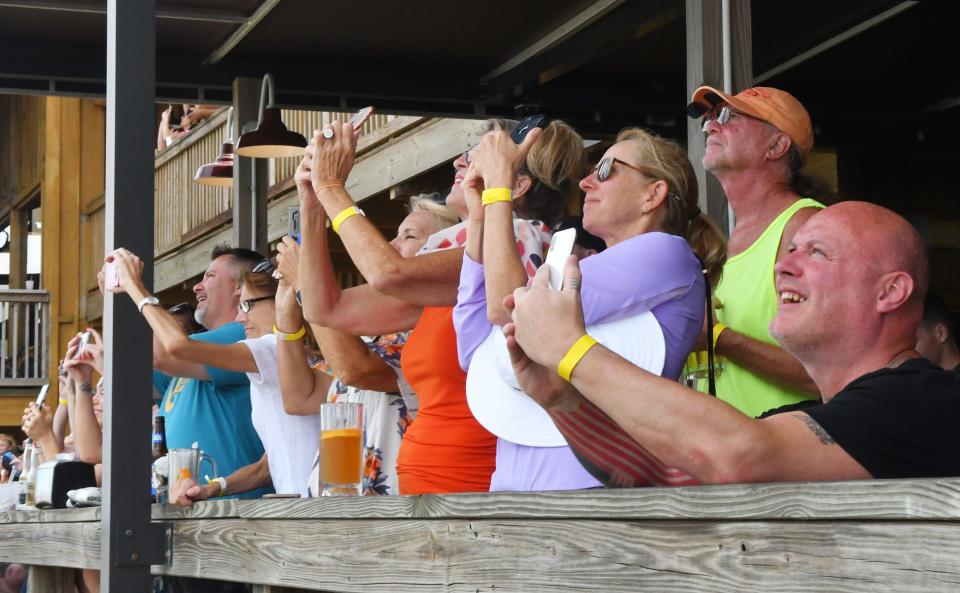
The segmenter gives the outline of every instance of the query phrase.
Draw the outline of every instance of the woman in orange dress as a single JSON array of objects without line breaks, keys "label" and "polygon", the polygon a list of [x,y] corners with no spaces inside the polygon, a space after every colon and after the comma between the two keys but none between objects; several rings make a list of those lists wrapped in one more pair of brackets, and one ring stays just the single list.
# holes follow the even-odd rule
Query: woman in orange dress
[{"label": "woman in orange dress", "polygon": [[[402,259],[382,237],[377,228],[358,211],[344,186],[353,164],[357,140],[349,125],[333,125],[315,134],[295,175],[302,204],[311,203],[316,206],[300,216],[329,216],[346,249],[369,284],[341,291],[334,279],[327,244],[326,226],[316,237],[302,237],[301,273],[304,313],[310,321],[357,335],[375,335],[412,329],[401,358],[401,373],[419,397],[419,414],[405,433],[397,463],[400,494],[487,491],[495,464],[496,438],[475,421],[466,402],[465,373],[459,365],[452,314],[456,299],[466,233],[465,222],[432,235],[418,257]],[[455,178],[446,204],[462,219],[468,214],[460,184],[467,169],[466,155],[454,161]],[[535,252],[543,252],[538,237]],[[489,127],[502,129],[508,126],[495,124]],[[525,189],[514,194],[519,198]]]}]

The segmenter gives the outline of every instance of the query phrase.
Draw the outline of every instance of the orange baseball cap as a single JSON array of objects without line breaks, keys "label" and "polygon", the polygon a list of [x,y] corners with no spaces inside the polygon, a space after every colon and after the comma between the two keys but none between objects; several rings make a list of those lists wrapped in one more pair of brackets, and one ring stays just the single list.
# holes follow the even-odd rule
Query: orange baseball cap
[{"label": "orange baseball cap", "polygon": [[695,90],[687,107],[688,115],[694,118],[700,117],[721,103],[728,103],[734,110],[764,121],[776,127],[788,135],[804,156],[809,153],[813,145],[813,133],[811,120],[807,111],[799,101],[787,92],[771,87],[752,87],[732,96],[710,86],[702,86]]}]

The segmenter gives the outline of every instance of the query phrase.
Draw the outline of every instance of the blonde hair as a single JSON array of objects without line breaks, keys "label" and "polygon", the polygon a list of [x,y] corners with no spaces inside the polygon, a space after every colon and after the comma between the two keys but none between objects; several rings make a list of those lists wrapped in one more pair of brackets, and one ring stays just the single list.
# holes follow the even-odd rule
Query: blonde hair
[{"label": "blonde hair", "polygon": [[704,266],[711,286],[715,287],[719,281],[727,255],[726,238],[714,222],[701,212],[698,205],[698,186],[696,176],[685,150],[676,143],[637,128],[625,128],[618,134],[616,142],[630,141],[637,161],[647,172],[647,176],[667,182],[668,195],[663,203],[665,208],[660,223],[662,231],[685,238]]},{"label": "blonde hair", "polygon": [[568,204],[580,198],[579,183],[589,169],[582,137],[569,125],[561,121],[554,120],[545,128],[527,156],[525,167],[520,173],[530,176],[532,184],[526,194],[517,214],[524,218],[539,220],[554,228],[566,215]]},{"label": "blonde hair", "polygon": [[440,203],[440,194],[436,192],[428,193],[425,192],[414,196],[409,199],[408,208],[410,213],[421,212],[430,215],[436,219],[439,225],[438,230],[452,226],[459,223],[458,217],[446,206]]}]

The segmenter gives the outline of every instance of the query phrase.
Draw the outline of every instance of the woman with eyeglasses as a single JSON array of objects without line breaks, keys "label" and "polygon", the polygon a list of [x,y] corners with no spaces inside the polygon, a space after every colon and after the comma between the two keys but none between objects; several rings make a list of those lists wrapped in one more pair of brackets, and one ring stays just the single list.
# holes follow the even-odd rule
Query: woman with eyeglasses
[{"label": "woman with eyeglasses", "polygon": [[[278,282],[273,276],[274,269],[268,260],[263,260],[244,276],[240,288],[240,297],[236,321],[242,324],[247,339],[230,345],[191,340],[173,316],[167,313],[147,318],[158,341],[171,355],[182,361],[246,373],[250,381],[250,395],[253,425],[264,446],[265,453],[257,462],[240,468],[230,475],[199,486],[192,480],[182,480],[170,485],[170,503],[187,505],[214,496],[244,492],[272,484],[277,493],[296,493],[306,496],[306,484],[319,437],[319,415],[290,415],[285,412],[280,392],[280,380],[277,367],[277,340],[288,338],[275,333],[276,308],[275,303]],[[143,263],[126,249],[119,249],[111,255],[117,264],[121,290],[128,292],[140,278]]]},{"label": "woman with eyeglasses", "polygon": [[[651,311],[663,334],[664,360],[661,375],[676,379],[703,326],[707,292],[703,270],[715,286],[727,251],[721,231],[698,210],[696,177],[684,150],[674,143],[636,128],[623,130],[591,173],[578,182],[585,195],[582,227],[605,241],[608,249],[581,262],[584,313],[588,324],[621,322]],[[487,427],[499,434],[496,469],[490,490],[547,490],[595,487],[610,479],[611,467],[583,467],[543,413],[518,403],[513,424],[503,422],[504,411],[497,417],[488,409],[490,392],[518,392],[498,327],[510,319],[502,304],[504,297],[521,284],[519,277],[506,279],[502,271],[516,265],[516,254],[509,249],[510,213],[505,205],[485,197],[476,225],[482,225],[482,243],[467,247],[456,314],[460,359],[469,365],[468,397]],[[480,144],[465,183],[469,202],[476,202],[479,189],[512,188],[529,143],[518,146],[502,136],[490,135]],[[615,340],[630,342],[629,329],[612,326]],[[532,434],[542,421],[549,425],[549,430]],[[483,373],[486,381],[474,377]]]}]

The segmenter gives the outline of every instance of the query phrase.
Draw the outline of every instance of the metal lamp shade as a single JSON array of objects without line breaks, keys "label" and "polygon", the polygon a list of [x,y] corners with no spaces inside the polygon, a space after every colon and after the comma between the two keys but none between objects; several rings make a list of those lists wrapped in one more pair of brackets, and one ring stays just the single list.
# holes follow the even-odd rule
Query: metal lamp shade
[{"label": "metal lamp shade", "polygon": [[221,153],[216,160],[200,167],[195,175],[194,182],[199,184],[213,186],[229,187],[233,185],[233,173],[234,151],[232,142],[224,142],[221,149]]},{"label": "metal lamp shade", "polygon": [[307,143],[305,137],[298,133],[289,131],[282,122],[280,109],[276,107],[267,107],[263,109],[258,128],[241,136],[237,144],[236,153],[242,156],[260,158],[277,158],[302,156]]}]

